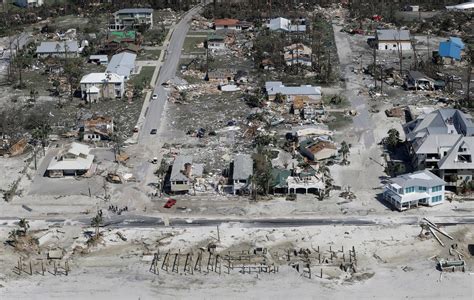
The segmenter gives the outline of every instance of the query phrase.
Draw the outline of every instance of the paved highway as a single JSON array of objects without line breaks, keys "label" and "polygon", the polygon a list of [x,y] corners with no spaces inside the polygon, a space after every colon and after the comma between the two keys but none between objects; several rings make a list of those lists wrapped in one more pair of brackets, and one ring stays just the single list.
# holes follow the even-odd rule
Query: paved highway
[{"label": "paved highway", "polygon": [[157,100],[151,100],[146,114],[144,123],[141,129],[139,137],[139,143],[144,145],[149,144],[156,144],[153,139],[156,139],[156,135],[150,135],[151,130],[160,128],[161,119],[168,96],[168,92],[161,84],[175,77],[175,74],[178,67],[182,49],[186,35],[189,29],[189,23],[193,16],[198,13],[201,7],[197,6],[188,11],[174,27],[170,40],[167,47],[167,52],[159,74],[156,83],[153,93],[159,96]]},{"label": "paved highway", "polygon": [[[332,217],[318,217],[272,218],[193,218],[171,217],[165,222],[164,218],[147,216],[131,215],[125,215],[117,216],[115,215],[110,218],[104,217],[103,225],[106,227],[117,228],[156,228],[169,226],[176,227],[202,227],[236,223],[243,227],[254,228],[267,228],[290,227],[339,225],[344,226],[382,226],[405,225],[417,225],[422,221],[423,216],[375,216],[353,217],[342,216]],[[474,216],[469,215],[463,216],[430,216],[429,219],[437,224],[449,226],[451,225],[474,224]],[[90,218],[82,218],[74,221],[87,227],[90,223]],[[62,219],[51,219],[46,221],[52,223],[62,223],[66,221]]]}]

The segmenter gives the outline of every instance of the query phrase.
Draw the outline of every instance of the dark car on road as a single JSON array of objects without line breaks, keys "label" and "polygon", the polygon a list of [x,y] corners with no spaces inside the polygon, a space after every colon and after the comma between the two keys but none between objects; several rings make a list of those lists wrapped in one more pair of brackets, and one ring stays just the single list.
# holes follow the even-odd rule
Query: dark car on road
[{"label": "dark car on road", "polygon": [[150,132],[150,134],[155,135],[157,133],[157,129],[152,129]]}]

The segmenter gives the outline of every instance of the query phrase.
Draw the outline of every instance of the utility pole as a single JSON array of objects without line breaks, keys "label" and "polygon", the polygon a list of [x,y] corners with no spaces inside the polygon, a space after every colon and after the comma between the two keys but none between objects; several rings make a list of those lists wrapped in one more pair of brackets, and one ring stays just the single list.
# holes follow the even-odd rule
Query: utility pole
[{"label": "utility pole", "polygon": [[383,66],[381,63],[380,70],[380,86],[381,96],[383,93]]},{"label": "utility pole", "polygon": [[376,52],[377,50],[375,46],[373,48],[373,56],[374,60],[373,63],[373,67],[372,71],[373,69],[374,84],[374,88],[378,87],[377,86],[376,69],[376,65],[377,59],[376,61],[377,56],[377,52]]}]

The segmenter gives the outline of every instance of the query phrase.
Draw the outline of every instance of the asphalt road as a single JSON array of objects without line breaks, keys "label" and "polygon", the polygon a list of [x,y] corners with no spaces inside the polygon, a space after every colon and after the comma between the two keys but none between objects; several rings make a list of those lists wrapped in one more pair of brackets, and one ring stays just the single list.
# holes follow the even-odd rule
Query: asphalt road
[{"label": "asphalt road", "polygon": [[[254,228],[267,228],[290,227],[339,225],[346,226],[376,226],[399,225],[418,225],[423,217],[413,216],[399,216],[395,217],[379,216],[368,216],[366,217],[337,217],[297,218],[260,218],[256,219],[234,218],[169,218],[169,226],[186,228],[193,227],[210,227],[225,224],[238,224],[243,227]],[[159,217],[155,217],[131,215],[115,215],[111,218],[104,218],[103,226],[113,228],[152,228],[165,227],[165,221]],[[451,226],[449,225],[474,224],[474,216],[468,215],[466,216],[446,216],[428,217],[439,225]],[[76,220],[86,226],[90,224],[90,217]],[[46,220],[50,222],[62,223],[63,219]]]},{"label": "asphalt road", "polygon": [[193,16],[198,13],[201,7],[197,6],[187,12],[175,26],[167,47],[167,52],[160,70],[153,93],[158,96],[158,100],[151,100],[146,114],[144,123],[140,132],[138,144],[148,145],[146,144],[154,144],[153,139],[156,139],[157,135],[150,135],[151,130],[160,128],[161,119],[168,96],[168,91],[161,84],[175,77],[176,70],[179,64],[181,53],[186,35],[189,29],[190,24],[189,23]]}]

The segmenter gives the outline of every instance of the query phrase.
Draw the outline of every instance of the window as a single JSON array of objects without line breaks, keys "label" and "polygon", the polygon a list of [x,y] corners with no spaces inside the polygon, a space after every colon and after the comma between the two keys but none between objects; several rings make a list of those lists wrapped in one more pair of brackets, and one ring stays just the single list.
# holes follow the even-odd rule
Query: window
[{"label": "window", "polygon": [[410,193],[415,192],[415,187],[407,187],[409,188],[405,188],[405,193]]},{"label": "window", "polygon": [[419,186],[419,191],[422,192],[426,192],[427,190],[427,188],[425,187]]},{"label": "window", "polygon": [[431,198],[431,202],[433,203],[436,203],[442,201],[442,196],[440,195],[436,196],[435,196]]},{"label": "window", "polygon": [[436,186],[432,187],[432,192],[437,192],[442,190],[442,186],[440,185],[441,186]]}]

